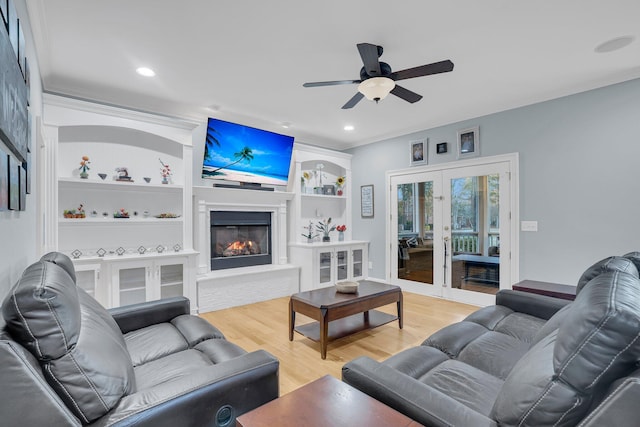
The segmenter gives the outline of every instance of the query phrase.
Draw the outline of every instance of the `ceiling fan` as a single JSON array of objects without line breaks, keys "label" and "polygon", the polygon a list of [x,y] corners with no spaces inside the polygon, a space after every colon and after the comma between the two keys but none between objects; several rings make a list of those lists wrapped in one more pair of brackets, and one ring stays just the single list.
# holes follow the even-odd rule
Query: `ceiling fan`
[{"label": "ceiling fan", "polygon": [[360,80],[347,80],[303,83],[303,87],[316,87],[358,83],[358,91],[341,109],[351,109],[364,97],[377,103],[391,93],[411,103],[419,101],[422,96],[396,84],[396,81],[453,71],[454,65],[450,60],[442,61],[394,72],[388,64],[378,61],[383,52],[383,47],[368,43],[358,43],[357,47],[364,65],[360,71]]}]

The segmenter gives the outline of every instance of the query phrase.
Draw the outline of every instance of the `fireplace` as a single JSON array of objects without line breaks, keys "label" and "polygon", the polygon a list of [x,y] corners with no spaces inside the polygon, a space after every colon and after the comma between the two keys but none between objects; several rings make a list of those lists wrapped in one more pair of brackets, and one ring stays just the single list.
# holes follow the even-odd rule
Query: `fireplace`
[{"label": "fireplace", "polygon": [[250,266],[272,264],[271,219],[271,212],[239,211],[212,211],[210,213],[211,243],[211,270],[217,270]]}]

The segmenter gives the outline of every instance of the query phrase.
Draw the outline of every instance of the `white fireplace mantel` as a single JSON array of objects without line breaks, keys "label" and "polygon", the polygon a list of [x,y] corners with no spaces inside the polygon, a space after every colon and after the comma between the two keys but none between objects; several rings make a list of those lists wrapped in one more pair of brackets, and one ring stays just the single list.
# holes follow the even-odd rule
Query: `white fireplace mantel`
[{"label": "white fireplace mantel", "polygon": [[287,254],[287,201],[293,199],[293,193],[286,192],[223,188],[215,187],[193,187],[193,193],[196,206],[194,208],[197,213],[194,234],[195,238],[194,247],[199,252],[198,267],[198,274],[208,274],[210,270],[211,258],[210,211],[245,211],[272,212],[272,246],[273,264],[283,265],[288,263]]},{"label": "white fireplace mantel", "polygon": [[[287,249],[287,202],[293,198],[293,193],[284,192],[204,187],[194,187],[194,246],[199,253],[198,264],[197,290],[198,308],[200,313],[222,309],[290,295],[299,291],[299,267],[288,264]],[[272,264],[210,271],[211,251],[210,214],[211,210],[234,211],[256,211],[272,213]]]}]

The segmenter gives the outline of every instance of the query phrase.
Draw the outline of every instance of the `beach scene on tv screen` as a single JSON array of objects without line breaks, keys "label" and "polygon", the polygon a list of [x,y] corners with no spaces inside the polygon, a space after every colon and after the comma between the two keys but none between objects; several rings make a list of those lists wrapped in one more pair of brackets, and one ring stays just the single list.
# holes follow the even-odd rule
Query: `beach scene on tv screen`
[{"label": "beach scene on tv screen", "polygon": [[256,183],[270,185],[287,185],[294,139],[288,136],[237,124],[215,119],[209,119],[205,144],[202,177],[207,178],[246,183]]}]

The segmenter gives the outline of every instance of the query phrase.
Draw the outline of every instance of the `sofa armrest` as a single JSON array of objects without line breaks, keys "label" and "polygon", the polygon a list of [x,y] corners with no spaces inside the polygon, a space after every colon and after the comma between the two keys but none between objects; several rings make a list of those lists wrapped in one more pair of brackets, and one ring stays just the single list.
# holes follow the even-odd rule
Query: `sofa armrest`
[{"label": "sofa armrest", "polygon": [[223,425],[234,426],[236,417],[278,397],[279,393],[279,361],[265,350],[259,350],[224,362],[204,368],[190,375],[123,397],[116,407],[103,417],[90,424],[91,427],[105,426],[168,427],[193,427]]},{"label": "sofa armrest", "polygon": [[496,422],[464,405],[441,392],[397,370],[363,356],[345,364],[342,369],[342,380],[363,392],[426,426],[445,427],[456,426],[497,427]]},{"label": "sofa armrest", "polygon": [[120,328],[123,334],[135,330],[160,323],[167,322],[178,316],[190,313],[190,301],[184,297],[169,298],[118,307],[109,309],[109,312],[113,317]]},{"label": "sofa armrest", "polygon": [[500,290],[496,295],[496,305],[500,305],[508,307],[517,312],[528,314],[539,318],[547,320],[552,317],[555,313],[565,306],[571,303],[572,301],[531,293],[521,291],[507,290]]}]

